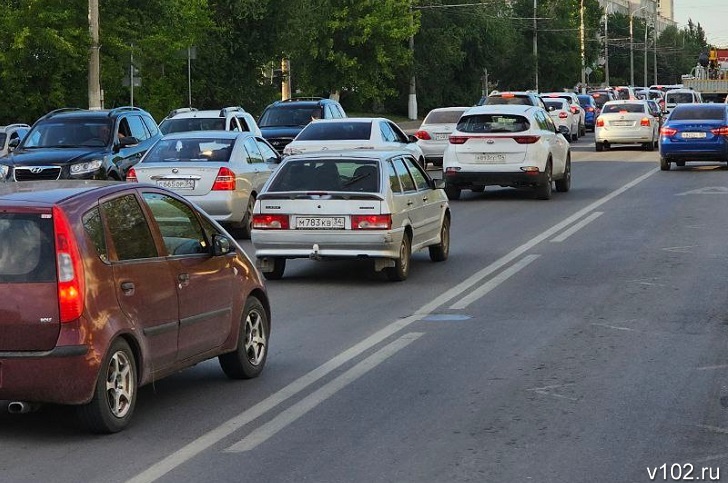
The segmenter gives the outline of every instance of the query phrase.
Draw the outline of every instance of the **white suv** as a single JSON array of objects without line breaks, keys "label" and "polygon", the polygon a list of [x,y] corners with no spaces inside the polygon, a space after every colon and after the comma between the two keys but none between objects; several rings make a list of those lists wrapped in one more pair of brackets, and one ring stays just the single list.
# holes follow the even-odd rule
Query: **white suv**
[{"label": "white suv", "polygon": [[179,132],[214,130],[221,130],[245,132],[251,132],[258,136],[263,136],[253,116],[241,107],[234,107],[227,107],[220,110],[198,110],[194,108],[182,108],[171,111],[165,119],[159,125],[160,131],[164,134]]}]

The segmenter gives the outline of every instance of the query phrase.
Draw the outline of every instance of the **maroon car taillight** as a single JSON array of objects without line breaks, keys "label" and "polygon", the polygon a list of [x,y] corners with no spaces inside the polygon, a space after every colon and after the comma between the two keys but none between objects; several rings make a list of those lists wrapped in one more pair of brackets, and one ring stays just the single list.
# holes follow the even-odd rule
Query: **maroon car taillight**
[{"label": "maroon car taillight", "polygon": [[255,214],[253,217],[252,227],[255,229],[276,230],[285,230],[289,229],[289,215],[271,214]]},{"label": "maroon car taillight", "polygon": [[57,268],[58,295],[61,323],[68,323],[76,320],[81,316],[84,306],[84,296],[85,290],[83,264],[77,244],[70,225],[63,211],[59,207],[53,206],[53,218],[55,237],[55,245]]},{"label": "maroon car taillight", "polygon": [[391,215],[351,215],[351,230],[368,230],[372,229],[377,230],[390,230],[392,222]]}]

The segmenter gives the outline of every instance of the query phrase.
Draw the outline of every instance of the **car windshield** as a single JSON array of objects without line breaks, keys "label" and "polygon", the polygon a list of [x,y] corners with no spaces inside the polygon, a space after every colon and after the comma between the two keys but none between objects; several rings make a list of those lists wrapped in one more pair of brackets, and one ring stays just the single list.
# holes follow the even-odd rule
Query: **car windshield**
[{"label": "car windshield", "polygon": [[30,283],[51,282],[55,281],[56,271],[54,248],[53,221],[45,215],[33,214],[23,214],[1,213],[0,218],[0,283]]},{"label": "car windshield", "polygon": [[296,138],[296,141],[313,141],[336,140],[369,140],[371,136],[372,123],[369,121],[357,122],[348,121],[346,122],[312,122],[305,128],[301,132]]},{"label": "car windshield", "polygon": [[621,113],[625,112],[630,113],[644,113],[645,109],[644,104],[630,103],[621,103],[619,104],[611,104],[605,105],[602,111],[602,114],[611,113]]},{"label": "car windshield", "polygon": [[80,147],[103,147],[111,143],[112,121],[106,117],[95,119],[67,118],[55,120],[51,119],[38,122],[24,138],[21,144],[21,148],[48,148],[53,147],[57,148]]},{"label": "car windshield", "polygon": [[530,127],[528,119],[520,115],[500,114],[479,114],[462,117],[457,126],[458,131],[466,133],[507,133],[527,131]]},{"label": "car windshield", "polygon": [[528,96],[508,95],[498,95],[494,96],[489,96],[485,101],[485,105],[532,105],[532,103]]},{"label": "car windshield", "polygon": [[308,124],[314,119],[321,119],[321,107],[317,106],[277,105],[269,108],[265,110],[258,122],[259,127],[291,127],[304,126]]},{"label": "car windshield", "polygon": [[369,160],[347,159],[317,159],[315,160],[297,160],[284,163],[278,170],[267,191],[272,192],[303,191],[308,192],[327,191],[347,191],[375,193],[379,191],[379,163]]},{"label": "car windshield", "polygon": [[217,130],[225,130],[225,118],[216,117],[218,118],[189,118],[167,119],[162,122],[159,127],[162,134],[181,132]]},{"label": "car windshield", "polygon": [[679,106],[673,111],[670,117],[670,120],[717,120],[721,121],[726,119],[726,108],[722,105],[711,105],[691,104],[689,105]]},{"label": "car windshield", "polygon": [[580,105],[583,107],[591,106],[593,102],[592,99],[594,99],[590,96],[583,95],[579,95],[578,97]]},{"label": "car windshield", "polygon": [[141,163],[168,163],[191,162],[227,162],[230,160],[234,139],[198,138],[186,138],[182,139],[163,139],[156,143],[148,152]]},{"label": "car windshield", "polygon": [[431,111],[426,117],[423,122],[423,124],[455,124],[460,118],[464,110],[443,110],[439,111]]},{"label": "car windshield", "polygon": [[691,103],[694,101],[693,94],[688,92],[668,92],[665,97],[667,103],[672,103],[676,104],[683,103]]}]

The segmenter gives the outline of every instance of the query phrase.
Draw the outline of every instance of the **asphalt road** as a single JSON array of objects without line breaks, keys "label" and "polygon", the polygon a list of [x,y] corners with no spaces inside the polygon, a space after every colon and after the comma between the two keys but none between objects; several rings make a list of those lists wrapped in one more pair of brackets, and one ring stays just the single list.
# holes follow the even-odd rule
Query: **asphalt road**
[{"label": "asphalt road", "polygon": [[590,135],[573,145],[573,190],[539,202],[523,191],[490,187],[482,194],[464,192],[461,200],[452,202],[452,248],[447,263],[431,263],[425,251],[415,254],[409,280],[394,284],[371,272],[365,262],[290,261],[283,280],[268,283],[273,305],[273,330],[268,365],[261,379],[240,383],[228,381],[213,360],[141,389],[133,423],[122,434],[90,437],[79,429],[71,409],[51,406],[29,415],[0,414],[0,481],[199,482],[613,482],[678,481],[670,476],[710,477],[728,470],[728,318],[726,276],[728,269],[728,168],[714,164],[659,172],[657,154],[624,147],[596,154]]}]

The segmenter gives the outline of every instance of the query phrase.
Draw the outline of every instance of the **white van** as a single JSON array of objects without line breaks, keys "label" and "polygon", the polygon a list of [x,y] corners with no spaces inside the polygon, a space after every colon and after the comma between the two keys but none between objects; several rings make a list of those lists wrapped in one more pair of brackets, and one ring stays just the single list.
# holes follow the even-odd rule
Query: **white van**
[{"label": "white van", "polygon": [[702,103],[703,101],[700,93],[691,89],[676,89],[665,92],[665,107],[668,112],[671,112],[677,104],[692,103]]}]

